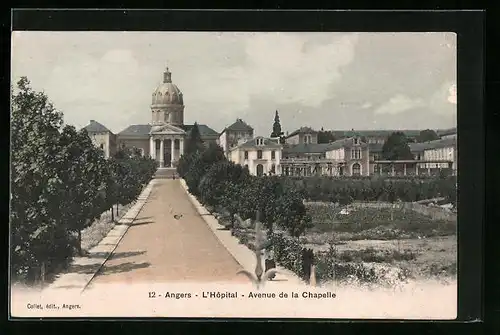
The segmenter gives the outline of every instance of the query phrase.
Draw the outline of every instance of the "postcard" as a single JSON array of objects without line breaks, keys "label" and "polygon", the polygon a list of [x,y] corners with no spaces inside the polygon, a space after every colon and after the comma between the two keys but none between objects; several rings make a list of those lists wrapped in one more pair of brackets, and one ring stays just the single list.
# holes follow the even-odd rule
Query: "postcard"
[{"label": "postcard", "polygon": [[256,32],[12,31],[10,278],[11,317],[62,318],[89,317],[398,319],[455,319],[457,315],[457,65],[456,34],[449,32]]}]

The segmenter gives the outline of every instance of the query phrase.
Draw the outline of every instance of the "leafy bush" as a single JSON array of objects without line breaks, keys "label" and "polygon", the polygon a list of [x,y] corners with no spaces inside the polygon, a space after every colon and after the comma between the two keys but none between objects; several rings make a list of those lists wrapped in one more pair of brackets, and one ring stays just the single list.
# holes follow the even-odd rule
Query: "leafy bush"
[{"label": "leafy bush", "polygon": [[269,237],[273,247],[274,255],[276,262],[285,268],[292,271],[304,279],[305,275],[301,257],[302,255],[303,248],[297,239],[291,238],[279,233],[272,233]]},{"label": "leafy bush", "polygon": [[237,191],[233,189],[228,192],[227,188],[231,187],[229,183],[235,187],[239,186],[250,177],[248,171],[242,167],[242,166],[226,160],[217,162],[211,166],[201,180],[199,188],[200,192],[200,197],[203,203],[211,206],[215,206],[222,201],[221,197],[228,195],[232,196]]}]

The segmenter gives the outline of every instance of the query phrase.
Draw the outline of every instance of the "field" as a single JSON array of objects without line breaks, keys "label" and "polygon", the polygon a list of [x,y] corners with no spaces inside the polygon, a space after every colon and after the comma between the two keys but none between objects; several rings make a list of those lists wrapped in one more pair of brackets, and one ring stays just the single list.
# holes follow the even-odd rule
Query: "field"
[{"label": "field", "polygon": [[[441,220],[436,220],[403,207],[399,208],[368,208],[352,206],[336,206],[324,203],[307,203],[307,210],[311,217],[314,226],[298,239],[302,247],[312,249],[317,256],[327,255],[340,265],[350,264],[357,267],[361,266],[364,272],[386,272],[390,270],[404,273],[404,277],[417,280],[434,279],[449,281],[456,279],[457,253],[456,222]],[[251,228],[238,228],[235,234],[241,242],[248,245],[252,244],[254,234]],[[342,279],[337,273],[337,280]]]}]

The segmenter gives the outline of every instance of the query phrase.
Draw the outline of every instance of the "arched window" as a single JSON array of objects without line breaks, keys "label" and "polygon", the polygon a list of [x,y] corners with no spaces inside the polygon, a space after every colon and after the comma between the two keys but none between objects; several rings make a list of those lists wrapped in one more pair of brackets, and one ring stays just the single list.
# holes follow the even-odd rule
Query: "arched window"
[{"label": "arched window", "polygon": [[355,176],[360,176],[361,174],[361,167],[359,163],[356,163],[352,165],[352,175]]}]

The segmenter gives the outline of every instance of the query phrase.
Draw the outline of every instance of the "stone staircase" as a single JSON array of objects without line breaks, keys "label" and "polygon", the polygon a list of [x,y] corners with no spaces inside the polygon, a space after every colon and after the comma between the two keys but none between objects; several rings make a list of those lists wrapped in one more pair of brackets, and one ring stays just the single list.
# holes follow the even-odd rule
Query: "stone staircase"
[{"label": "stone staircase", "polygon": [[154,176],[155,179],[172,179],[175,174],[176,179],[178,176],[175,168],[158,168]]}]

